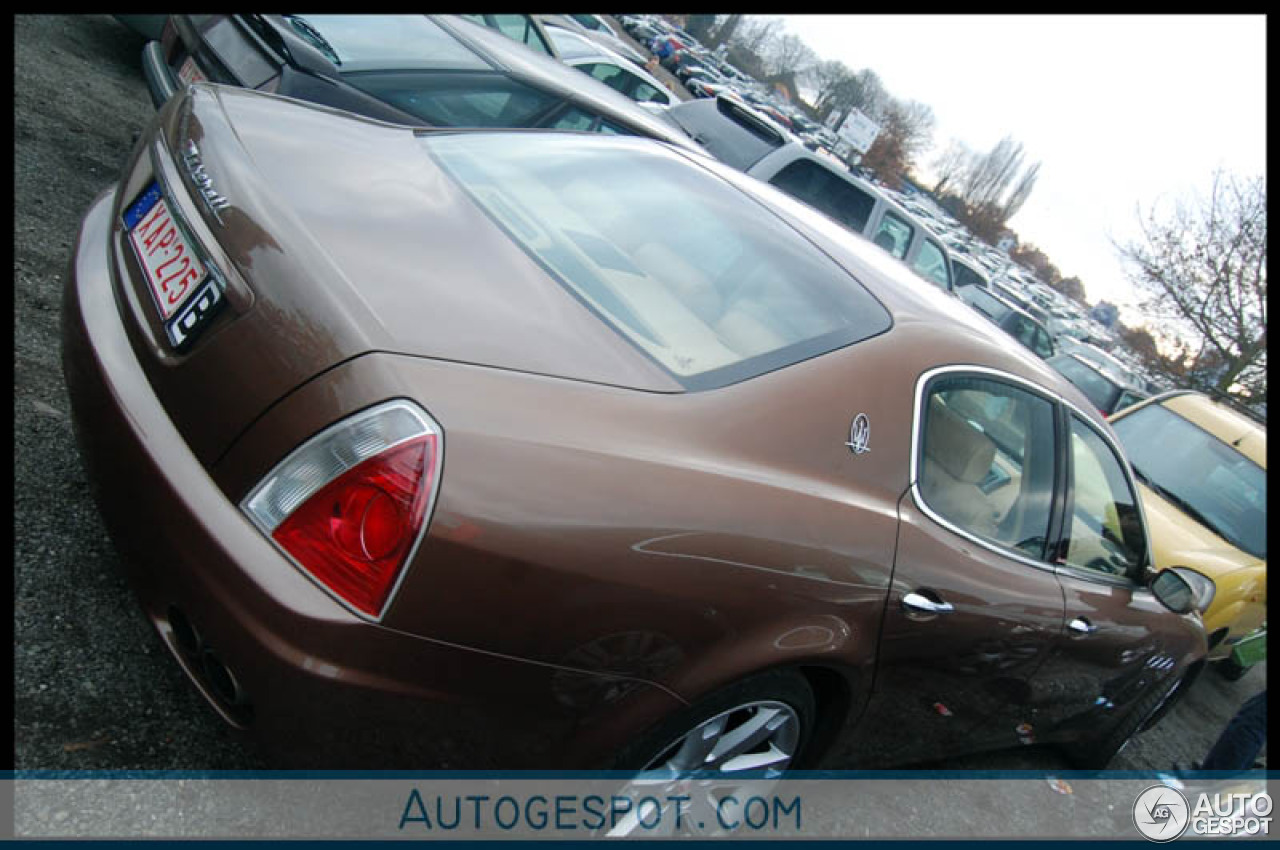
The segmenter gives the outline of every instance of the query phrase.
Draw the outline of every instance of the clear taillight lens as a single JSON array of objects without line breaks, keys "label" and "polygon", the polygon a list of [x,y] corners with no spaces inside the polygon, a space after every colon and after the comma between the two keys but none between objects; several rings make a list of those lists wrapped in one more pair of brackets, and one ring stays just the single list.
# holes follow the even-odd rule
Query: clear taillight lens
[{"label": "clear taillight lens", "polygon": [[426,528],[438,486],[443,432],[430,416],[410,401],[398,400],[367,409],[332,426],[304,443],[274,468],[244,500],[241,508],[293,561],[331,593],[354,610],[373,619],[380,618]]}]

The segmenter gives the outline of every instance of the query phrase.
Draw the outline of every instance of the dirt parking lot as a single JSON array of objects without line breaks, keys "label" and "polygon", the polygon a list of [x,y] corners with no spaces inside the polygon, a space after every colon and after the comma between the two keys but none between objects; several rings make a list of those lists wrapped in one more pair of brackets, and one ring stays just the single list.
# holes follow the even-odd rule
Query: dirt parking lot
[{"label": "dirt parking lot", "polygon": [[[115,180],[135,138],[153,114],[140,68],[143,39],[108,16],[19,16],[15,18],[14,451],[14,661],[15,759],[18,769],[252,769],[269,767],[251,742],[236,737],[199,698],[137,609],[90,496],[73,439],[60,363],[59,316],[63,277],[80,217],[94,197]],[[1239,704],[1266,685],[1264,664],[1234,684],[1207,673],[1158,728],[1136,740],[1113,765],[1125,769],[1163,768],[1200,759]],[[1068,766],[1054,750],[1032,747],[933,764],[945,768],[1059,770]]]}]

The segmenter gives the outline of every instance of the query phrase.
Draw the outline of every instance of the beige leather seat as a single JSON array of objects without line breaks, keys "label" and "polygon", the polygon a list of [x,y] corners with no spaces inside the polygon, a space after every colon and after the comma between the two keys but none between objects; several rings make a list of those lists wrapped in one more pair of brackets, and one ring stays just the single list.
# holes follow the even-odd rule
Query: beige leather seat
[{"label": "beige leather seat", "polygon": [[995,456],[996,447],[992,440],[944,404],[936,395],[930,399],[924,437],[924,461],[920,476],[921,491],[928,506],[963,529],[989,537],[995,537],[996,513],[993,506],[978,485],[988,474]]},{"label": "beige leather seat", "polygon": [[649,277],[661,283],[690,310],[710,326],[714,324],[723,312],[723,301],[719,292],[707,276],[667,246],[656,242],[647,242],[631,253],[631,259]]}]

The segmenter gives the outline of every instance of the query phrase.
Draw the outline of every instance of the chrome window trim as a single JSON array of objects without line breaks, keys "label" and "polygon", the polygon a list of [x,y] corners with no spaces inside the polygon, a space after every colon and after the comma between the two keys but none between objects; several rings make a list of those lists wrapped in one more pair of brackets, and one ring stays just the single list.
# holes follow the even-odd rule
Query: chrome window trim
[{"label": "chrome window trim", "polygon": [[977,536],[943,517],[928,505],[919,487],[919,454],[922,436],[923,393],[926,387],[935,377],[953,373],[968,374],[995,378],[1004,381],[1014,383],[1053,404],[1061,399],[1044,388],[1016,375],[989,367],[969,364],[958,364],[933,368],[921,374],[917,381],[914,396],[910,464],[910,488],[915,506],[934,522],[993,553],[1033,568],[1056,574],[1055,566],[1048,562],[1030,558],[1022,553]]},{"label": "chrome window trim", "polygon": [[[1067,401],[1063,400],[1065,406],[1076,413],[1080,422],[1101,438],[1121,462],[1121,470],[1139,514],[1144,538],[1144,547],[1139,564],[1139,571],[1152,564],[1150,534],[1141,497],[1127,457],[1117,441],[1113,439],[1104,431],[1096,426],[1079,408]],[[1117,579],[1128,586],[1143,586],[1140,582],[1128,577]],[[1105,583],[1113,583],[1113,578],[1100,573],[1097,578]],[[1074,570],[1088,569],[1075,567]]]},{"label": "chrome window trim", "polygon": [[1095,431],[1122,461],[1122,472],[1135,499],[1142,524],[1146,549],[1143,566],[1151,564],[1149,528],[1142,503],[1127,458],[1116,440],[1093,424],[1082,409],[1056,392],[1015,374],[996,368],[974,364],[952,364],[927,370],[917,378],[913,402],[912,431],[909,477],[909,489],[916,507],[936,523],[991,552],[1034,568],[1103,584],[1141,589],[1145,586],[1128,577],[1114,577],[1103,574],[1085,575],[1082,568],[1055,564],[1030,558],[1023,554],[979,537],[944,518],[927,505],[919,486],[918,473],[924,389],[934,377],[953,373],[970,374],[1008,382],[1077,414],[1078,418]]}]

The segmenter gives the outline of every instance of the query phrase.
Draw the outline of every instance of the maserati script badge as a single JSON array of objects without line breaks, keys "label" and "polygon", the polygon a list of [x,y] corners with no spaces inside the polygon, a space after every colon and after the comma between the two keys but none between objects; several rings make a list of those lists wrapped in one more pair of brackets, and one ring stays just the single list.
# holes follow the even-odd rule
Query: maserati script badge
[{"label": "maserati script badge", "polygon": [[850,439],[846,444],[854,454],[858,455],[869,452],[869,442],[870,428],[868,416],[860,413],[853,420],[850,431]]},{"label": "maserati script badge", "polygon": [[187,170],[189,176],[209,210],[220,223],[222,222],[220,212],[230,206],[230,201],[218,193],[213,187],[212,180],[207,173],[201,159],[199,149],[193,141],[188,140],[186,147],[182,152],[181,159]]}]

